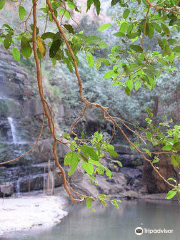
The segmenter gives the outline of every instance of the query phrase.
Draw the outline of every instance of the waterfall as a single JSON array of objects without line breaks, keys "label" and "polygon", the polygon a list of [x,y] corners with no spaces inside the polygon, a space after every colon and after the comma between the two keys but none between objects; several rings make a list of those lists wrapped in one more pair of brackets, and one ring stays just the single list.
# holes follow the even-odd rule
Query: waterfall
[{"label": "waterfall", "polygon": [[16,130],[15,127],[14,122],[12,117],[9,117],[7,118],[11,128],[11,131],[13,139],[13,143],[16,144],[17,142]]}]

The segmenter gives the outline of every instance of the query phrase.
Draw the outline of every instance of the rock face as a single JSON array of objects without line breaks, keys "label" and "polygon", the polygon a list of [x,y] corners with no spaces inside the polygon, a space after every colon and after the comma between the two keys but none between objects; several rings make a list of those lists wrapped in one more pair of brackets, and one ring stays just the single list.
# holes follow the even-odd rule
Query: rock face
[{"label": "rock face", "polygon": [[14,191],[13,186],[13,184],[11,183],[6,182],[4,185],[0,185],[0,197],[8,197],[12,195],[13,193],[13,189]]},{"label": "rock face", "polygon": [[98,183],[96,187],[90,183],[86,174],[82,173],[82,170],[77,171],[70,179],[72,185],[77,191],[81,191],[82,193],[91,194],[95,196],[99,194],[107,194],[116,197],[124,197],[129,199],[138,198],[140,193],[147,193],[146,187],[142,181],[142,176],[143,162],[139,155],[133,153],[128,146],[119,144],[114,146],[119,155],[115,160],[121,161],[126,167],[120,168],[118,164],[113,164],[107,159],[102,161],[104,165],[105,165],[112,171],[113,175],[111,179],[107,177],[103,176],[95,176]]},{"label": "rock face", "polygon": [[[0,163],[16,158],[30,149],[33,145],[39,134],[42,122],[43,110],[41,102],[36,91],[36,82],[33,74],[33,70],[27,70],[13,60],[11,56],[4,51],[0,50],[0,127]],[[50,191],[53,185],[60,186],[62,183],[59,174],[53,166],[52,149],[52,140],[47,138],[40,141],[34,150],[17,161],[4,165],[0,165],[0,197],[6,197],[11,195],[15,192],[16,193],[44,189]],[[61,157],[67,151],[60,145]],[[62,113],[62,105],[60,105],[60,109]]]},{"label": "rock face", "polygon": [[[147,188],[149,193],[166,193],[171,189],[160,177],[152,168],[149,164],[145,163],[144,165],[143,172],[143,181],[147,183]],[[159,162],[157,166],[159,167],[161,175],[166,179],[171,178],[177,179],[176,180],[178,183],[179,181],[179,169],[174,169],[174,168],[169,158],[165,157],[161,157],[161,161]]]}]

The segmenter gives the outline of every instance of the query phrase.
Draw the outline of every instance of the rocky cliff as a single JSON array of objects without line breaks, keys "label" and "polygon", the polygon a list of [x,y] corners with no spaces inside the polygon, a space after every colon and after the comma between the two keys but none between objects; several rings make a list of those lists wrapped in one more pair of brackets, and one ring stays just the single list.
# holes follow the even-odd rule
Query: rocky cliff
[{"label": "rocky cliff", "polygon": [[[17,157],[29,150],[33,145],[39,134],[42,123],[43,113],[43,109],[37,93],[37,87],[33,72],[33,68],[26,70],[26,68],[14,61],[10,55],[4,51],[3,51],[1,46],[0,55],[0,132],[0,163],[8,161]],[[47,181],[53,182],[49,175],[55,170],[53,168],[51,148],[51,140],[49,139],[47,134],[46,138],[42,138],[35,150],[24,156],[20,160],[0,166],[0,196],[6,196],[10,195],[14,192],[16,193],[42,189],[48,184],[53,184]],[[58,173],[55,179],[55,185],[59,185],[61,181]]]}]

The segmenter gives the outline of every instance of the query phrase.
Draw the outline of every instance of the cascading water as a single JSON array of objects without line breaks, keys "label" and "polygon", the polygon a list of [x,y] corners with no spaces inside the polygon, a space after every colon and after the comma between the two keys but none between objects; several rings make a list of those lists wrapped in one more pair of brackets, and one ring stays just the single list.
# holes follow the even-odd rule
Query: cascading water
[{"label": "cascading water", "polygon": [[13,142],[14,144],[18,143],[17,138],[16,131],[13,119],[12,117],[9,117],[7,118],[11,128],[12,138],[13,136]]}]

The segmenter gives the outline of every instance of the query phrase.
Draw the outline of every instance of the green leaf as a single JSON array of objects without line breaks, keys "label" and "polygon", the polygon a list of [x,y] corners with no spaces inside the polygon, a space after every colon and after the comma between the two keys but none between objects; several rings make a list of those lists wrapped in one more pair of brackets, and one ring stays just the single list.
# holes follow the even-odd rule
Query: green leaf
[{"label": "green leaf", "polygon": [[0,0],[0,10],[3,9],[6,2],[6,0]]},{"label": "green leaf", "polygon": [[112,200],[111,201],[112,205],[114,205],[116,209],[119,209],[119,204],[117,204],[121,202],[121,200],[114,199]]},{"label": "green leaf", "polygon": [[60,7],[60,4],[57,2],[53,1],[51,4],[52,8],[55,10]]},{"label": "green leaf", "polygon": [[82,166],[82,167],[86,172],[87,173],[90,175],[93,175],[94,171],[94,168],[92,164],[88,162],[83,161]]},{"label": "green leaf", "polygon": [[117,4],[117,3],[121,1],[119,0],[112,0],[111,2],[111,6],[113,6]]},{"label": "green leaf", "polygon": [[127,86],[125,89],[125,93],[129,96],[130,96],[131,92],[129,88]]},{"label": "green leaf", "polygon": [[96,63],[96,68],[98,71],[101,66],[101,59],[98,59]]},{"label": "green leaf", "polygon": [[171,190],[171,192],[170,190],[166,196],[166,199],[171,199],[176,195],[177,191],[175,191]]},{"label": "green leaf", "polygon": [[65,155],[64,164],[65,165],[70,165],[70,172],[67,174],[70,176],[74,173],[78,165],[80,158],[78,154],[74,152],[69,152]]},{"label": "green leaf", "polygon": [[133,88],[133,81],[130,79],[128,79],[126,83],[129,90],[131,91]]},{"label": "green leaf", "polygon": [[107,59],[103,58],[101,58],[102,63],[106,65],[107,66],[111,65],[110,64],[110,63]]},{"label": "green leaf", "polygon": [[46,54],[46,47],[44,42],[42,38],[41,40],[41,36],[40,38],[38,35],[37,40],[38,49],[42,56],[43,59]]},{"label": "green leaf", "polygon": [[118,157],[118,155],[116,151],[114,150],[114,146],[110,144],[107,144],[106,146],[107,150],[110,155],[110,156],[117,157]]},{"label": "green leaf", "polygon": [[157,32],[161,33],[161,28],[155,21],[153,24],[154,28]]},{"label": "green leaf", "polygon": [[114,36],[119,37],[124,37],[126,35],[122,32],[117,32],[113,34]]},{"label": "green leaf", "polygon": [[19,17],[21,21],[25,18],[26,14],[26,11],[24,7],[23,6],[19,6]]},{"label": "green leaf", "polygon": [[107,72],[106,72],[104,76],[103,77],[107,79],[112,77],[116,75],[114,71],[112,70]]},{"label": "green leaf", "polygon": [[161,160],[159,158],[155,157],[152,162],[154,164],[159,162]]},{"label": "green leaf", "polygon": [[90,67],[93,67],[94,65],[94,59],[91,53],[88,52],[86,55],[86,58],[88,63]]},{"label": "green leaf", "polygon": [[127,22],[123,22],[120,26],[119,32],[126,34],[124,33],[127,31],[128,27],[128,23]]},{"label": "green leaf", "polygon": [[22,55],[26,58],[29,58],[30,57],[32,53],[32,49],[30,43],[29,44],[29,39],[28,39],[24,37],[22,37],[21,42],[21,51]]},{"label": "green leaf", "polygon": [[68,7],[71,9],[75,9],[76,7],[75,3],[71,0],[69,0],[68,3]]},{"label": "green leaf", "polygon": [[62,17],[66,17],[68,19],[72,18],[71,17],[70,13],[66,10],[62,8],[59,10],[59,15],[62,15]]},{"label": "green leaf", "polygon": [[171,181],[172,181],[176,183],[178,182],[173,178],[169,178],[166,180]]},{"label": "green leaf", "polygon": [[148,23],[147,26],[146,33],[149,37],[151,40],[154,34],[154,26],[150,23]]},{"label": "green leaf", "polygon": [[41,38],[44,40],[49,38],[52,39],[54,38],[55,34],[51,32],[46,32],[42,34]]},{"label": "green leaf", "polygon": [[83,153],[86,157],[90,157],[92,160],[98,161],[99,160],[98,156],[94,150],[93,147],[91,147],[86,145],[82,145],[80,148]]},{"label": "green leaf", "polygon": [[165,34],[168,36],[170,35],[170,31],[168,27],[163,23],[161,23],[161,26]]},{"label": "green leaf", "polygon": [[147,132],[146,135],[148,140],[151,141],[152,140],[152,136],[151,132]]},{"label": "green leaf", "polygon": [[129,47],[133,50],[137,52],[142,53],[143,51],[142,47],[138,45],[130,45]]},{"label": "green leaf", "polygon": [[162,150],[166,151],[170,151],[171,150],[173,146],[171,145],[167,145],[163,147]]},{"label": "green leaf", "polygon": [[180,165],[179,164],[176,160],[176,159],[175,155],[172,155],[171,157],[171,161],[175,169],[176,168]]},{"label": "green leaf", "polygon": [[86,43],[91,44],[96,44],[100,41],[102,40],[98,37],[96,36],[89,36],[85,38],[86,42]]},{"label": "green leaf", "polygon": [[4,40],[4,46],[6,50],[9,49],[10,45],[11,47],[12,39],[12,35],[11,34],[7,34]]},{"label": "green leaf", "polygon": [[126,9],[123,13],[123,18],[126,19],[127,19],[127,18],[129,15],[130,14],[130,10],[128,9]]},{"label": "green leaf", "polygon": [[87,208],[90,208],[92,204],[92,199],[91,198],[87,198],[86,200],[86,204]]},{"label": "green leaf", "polygon": [[165,45],[165,49],[163,50],[165,50],[163,54],[165,55],[169,55],[170,57],[171,53],[171,50],[169,46],[167,45]]},{"label": "green leaf", "polygon": [[74,34],[75,32],[72,26],[73,25],[67,24],[62,25],[70,32],[68,33],[70,33]]},{"label": "green leaf", "polygon": [[54,40],[49,50],[49,54],[50,58],[54,58],[60,47],[62,43],[62,40],[60,39],[56,39],[58,40]]},{"label": "green leaf", "polygon": [[172,51],[175,52],[180,52],[180,46],[177,46],[173,48]]},{"label": "green leaf", "polygon": [[97,15],[99,15],[100,12],[100,8],[101,4],[99,0],[94,0],[94,4],[96,8]]},{"label": "green leaf", "polygon": [[115,163],[119,165],[119,167],[123,167],[122,163],[120,161],[116,160],[117,161],[112,161]]},{"label": "green leaf", "polygon": [[158,43],[162,50],[164,50],[165,46],[164,42],[159,38],[158,39]]},{"label": "green leaf", "polygon": [[18,49],[19,48],[14,47],[12,50],[12,53],[15,60],[18,61],[20,60],[20,53]]},{"label": "green leaf", "polygon": [[137,81],[135,84],[135,90],[138,91],[141,86],[141,81]]},{"label": "green leaf", "polygon": [[[63,50],[59,49],[56,54],[55,57],[56,60],[63,60],[64,58],[64,54]],[[69,61],[69,63],[70,63],[70,62]]]},{"label": "green leaf", "polygon": [[98,28],[99,31],[103,31],[107,29],[112,26],[111,24],[107,23],[103,25]]},{"label": "green leaf", "polygon": [[93,0],[87,0],[87,8],[86,13],[88,11],[93,3]]},{"label": "green leaf", "polygon": [[180,202],[180,195],[179,192],[177,197],[179,202]]},{"label": "green leaf", "polygon": [[110,179],[112,176],[112,172],[108,169],[106,169],[106,177],[107,175]]}]

